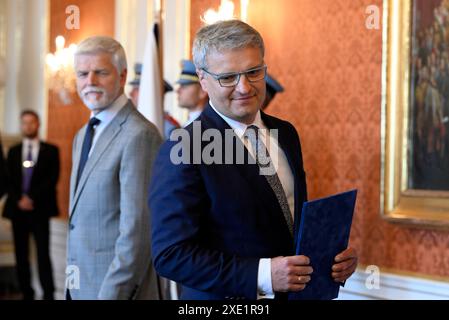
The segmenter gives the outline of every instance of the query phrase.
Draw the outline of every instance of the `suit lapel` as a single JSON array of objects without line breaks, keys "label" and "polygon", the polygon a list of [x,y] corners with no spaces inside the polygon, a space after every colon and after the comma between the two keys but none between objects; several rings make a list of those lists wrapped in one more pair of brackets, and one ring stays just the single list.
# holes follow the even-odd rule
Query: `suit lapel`
[{"label": "suit lapel", "polygon": [[39,150],[38,155],[36,159],[36,164],[34,168],[30,184],[30,188],[32,188],[34,186],[35,182],[35,177],[37,176],[41,169],[44,157],[46,150],[46,145],[41,140],[39,143]]},{"label": "suit lapel", "polygon": [[[70,211],[72,214],[74,210],[85,185],[91,173],[96,166],[99,160],[104,153],[111,144],[112,142],[122,129],[122,125],[126,120],[133,108],[128,101],[128,102],[120,111],[117,115],[112,121],[104,130],[101,134],[97,141],[91,154],[87,161],[84,169],[79,181],[76,191],[74,191],[74,196],[72,206]],[[76,181],[76,174],[78,167],[74,172]],[[79,160],[78,158],[76,167],[79,165]],[[84,140],[85,130],[82,137]],[[79,158],[79,152],[77,152],[78,157]]]},{"label": "suit lapel", "polygon": [[[262,207],[267,208],[270,213],[274,213],[276,219],[280,219],[285,226],[286,232],[290,234],[287,223],[283,214],[282,209],[274,192],[264,175],[260,175],[260,167],[256,164],[248,164],[246,159],[248,159],[249,153],[246,147],[243,147],[244,153],[245,164],[235,164],[233,166],[246,181],[254,194],[256,199],[262,203]],[[225,130],[232,128],[208,105],[203,112],[204,118],[213,122],[206,121],[203,129],[214,128],[219,129],[225,138]],[[279,142],[280,146],[286,154],[293,173],[296,174],[292,164],[294,161],[291,156],[290,148],[285,149],[285,145],[288,145],[287,141],[288,137],[282,137]],[[285,134],[280,128],[274,126],[274,122],[270,121],[265,122],[265,117],[262,112],[262,118],[268,129],[279,129],[279,138]],[[243,144],[237,136],[235,140],[237,145],[234,149],[234,163],[236,163],[236,154],[235,149]],[[225,154],[225,149],[223,149],[223,154]]]},{"label": "suit lapel", "polygon": [[70,214],[71,216],[73,207],[75,195],[76,182],[77,174],[79,166],[80,157],[82,145],[86,131],[87,125],[85,125],[79,132],[75,137],[75,139],[74,143],[75,147],[73,151],[74,152],[74,156],[72,158],[73,163],[72,165],[72,169],[70,181],[70,205],[69,216]]},{"label": "suit lapel", "polygon": [[[277,139],[279,148],[283,151],[287,159],[288,163],[293,175],[294,183],[294,196],[295,202],[293,216],[294,214],[294,228],[297,221],[297,206],[296,204],[298,200],[297,193],[298,190],[297,185],[298,178],[297,173],[297,169],[295,164],[297,163],[297,159],[295,156],[295,152],[292,145],[289,134],[285,126],[280,126],[275,123],[272,118],[267,115],[261,111],[261,117],[266,127],[270,130],[274,129],[278,130],[278,135]],[[283,213],[278,201],[277,203],[279,206],[279,212]],[[283,220],[285,223],[286,227],[288,227],[284,216],[282,216]],[[277,199],[275,195],[276,201]]]},{"label": "suit lapel", "polygon": [[15,155],[14,153],[13,163],[15,163],[14,168],[20,174],[16,175],[18,176],[17,182],[18,180],[19,185],[21,185],[22,177],[23,162],[24,160],[22,154],[23,147],[23,143],[20,143],[17,148],[16,151]]},{"label": "suit lapel", "polygon": [[294,178],[294,197],[295,201],[294,210],[294,230],[298,230],[297,229],[300,219],[300,213],[298,210],[299,207],[298,202],[301,201],[300,192],[303,187],[299,185],[299,174],[298,169],[299,157],[298,150],[295,150],[290,137],[290,133],[287,131],[285,126],[280,127],[276,127],[271,118],[265,114],[266,113],[261,112],[261,116],[266,126],[270,129],[278,129],[278,142],[279,146],[283,151],[286,156],[288,162]]}]

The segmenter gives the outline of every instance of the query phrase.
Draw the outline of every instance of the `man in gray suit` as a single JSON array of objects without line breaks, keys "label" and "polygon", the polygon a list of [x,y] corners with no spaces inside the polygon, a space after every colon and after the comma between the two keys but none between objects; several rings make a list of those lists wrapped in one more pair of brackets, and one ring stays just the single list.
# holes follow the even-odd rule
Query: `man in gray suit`
[{"label": "man in gray suit", "polygon": [[70,193],[70,212],[67,250],[66,291],[67,299],[159,299],[157,277],[152,265],[150,247],[150,215],[146,197],[151,175],[152,164],[162,140],[155,126],[144,118],[136,109],[124,94],[127,71],[126,57],[123,47],[112,38],[95,36],[86,39],[78,45],[75,55],[75,66],[78,94],[86,106],[92,111],[90,121],[75,136],[73,144],[73,156]]}]

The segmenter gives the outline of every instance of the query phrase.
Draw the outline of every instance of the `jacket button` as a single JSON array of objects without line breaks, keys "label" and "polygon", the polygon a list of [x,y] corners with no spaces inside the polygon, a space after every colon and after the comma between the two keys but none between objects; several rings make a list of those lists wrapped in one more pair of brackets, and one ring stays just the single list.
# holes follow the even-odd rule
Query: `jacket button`
[{"label": "jacket button", "polygon": [[70,230],[72,230],[76,227],[72,224],[69,225]]}]

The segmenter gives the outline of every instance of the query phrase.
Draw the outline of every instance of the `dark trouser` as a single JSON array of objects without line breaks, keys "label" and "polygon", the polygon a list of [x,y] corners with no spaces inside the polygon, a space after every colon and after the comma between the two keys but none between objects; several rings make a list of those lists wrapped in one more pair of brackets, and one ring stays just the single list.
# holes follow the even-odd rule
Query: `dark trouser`
[{"label": "dark trouser", "polygon": [[70,292],[67,288],[66,290],[66,293],[65,298],[67,301],[71,301],[72,300]]},{"label": "dark trouser", "polygon": [[19,283],[25,299],[34,299],[34,291],[31,285],[31,276],[29,258],[29,237],[32,232],[37,248],[37,253],[39,276],[40,281],[44,294],[44,299],[53,299],[54,295],[54,286],[51,262],[49,252],[49,218],[43,217],[36,217],[35,213],[31,212],[22,212],[23,216],[15,217],[12,220],[13,234],[15,247],[16,265]]}]

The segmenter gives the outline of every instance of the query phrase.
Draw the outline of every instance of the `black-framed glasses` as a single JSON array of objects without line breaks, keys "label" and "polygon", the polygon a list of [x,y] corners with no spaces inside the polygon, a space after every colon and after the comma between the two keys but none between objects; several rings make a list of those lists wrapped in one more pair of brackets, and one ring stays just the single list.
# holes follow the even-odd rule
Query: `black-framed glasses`
[{"label": "black-framed glasses", "polygon": [[259,67],[254,68],[241,72],[229,73],[215,74],[211,72],[204,68],[202,68],[203,71],[210,75],[219,82],[220,86],[225,87],[231,87],[236,86],[239,82],[241,75],[245,75],[249,82],[255,82],[263,80],[266,76],[267,67],[268,66],[264,65]]}]

